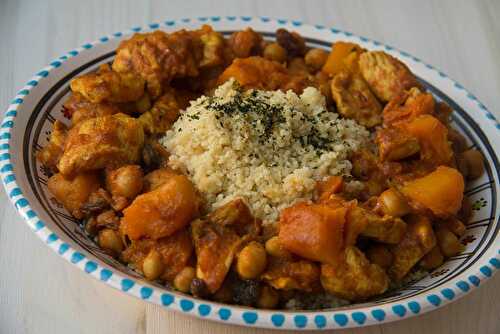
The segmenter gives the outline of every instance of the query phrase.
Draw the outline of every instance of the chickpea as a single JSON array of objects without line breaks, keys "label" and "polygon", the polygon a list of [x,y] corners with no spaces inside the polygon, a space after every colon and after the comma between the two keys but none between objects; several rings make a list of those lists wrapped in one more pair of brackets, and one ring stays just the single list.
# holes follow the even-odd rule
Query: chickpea
[{"label": "chickpea", "polygon": [[266,59],[282,63],[286,61],[287,55],[286,51],[283,47],[276,43],[270,43],[264,48],[263,55]]},{"label": "chickpea", "polygon": [[279,238],[278,236],[275,236],[266,241],[265,246],[265,251],[272,256],[282,258],[289,258],[292,254],[284,248],[282,246],[280,243]]},{"label": "chickpea", "polygon": [[467,169],[468,173],[467,177],[470,179],[474,179],[478,178],[483,174],[484,170],[484,159],[482,153],[475,149],[470,149],[463,152],[461,155],[467,165]]},{"label": "chickpea", "polygon": [[451,231],[444,227],[439,227],[436,232],[437,241],[440,249],[444,256],[449,257],[456,255],[464,250],[464,246],[460,242],[455,234],[454,235]]},{"label": "chickpea", "polygon": [[266,285],[261,289],[257,303],[257,307],[264,309],[272,309],[276,307],[279,301],[279,297],[278,293],[271,287]]},{"label": "chickpea", "polygon": [[259,277],[261,273],[265,270],[267,263],[267,257],[266,252],[264,248],[260,243],[253,241],[244,247],[238,255],[236,267],[237,271],[241,278],[246,279],[254,279]]},{"label": "chickpea", "polygon": [[159,278],[163,274],[165,267],[160,253],[154,249],[152,249],[145,258],[143,262],[142,269],[145,277],[149,280],[155,280]]},{"label": "chickpea", "polygon": [[111,229],[104,229],[99,232],[98,237],[98,243],[102,248],[112,252],[115,256],[119,254],[124,250],[124,246],[120,237],[117,232]]},{"label": "chickpea", "polygon": [[131,199],[135,198],[141,191],[143,187],[143,173],[141,167],[137,165],[128,165],[119,168],[115,170],[110,171],[106,173],[106,187],[114,197],[117,196],[122,196]]},{"label": "chickpea", "polygon": [[427,270],[431,270],[436,268],[440,266],[443,262],[444,261],[444,257],[440,250],[439,246],[436,246],[424,256],[420,262],[420,266],[425,269]]},{"label": "chickpea", "polygon": [[304,58],[306,65],[312,69],[314,71],[318,71],[322,68],[326,61],[328,56],[328,52],[322,49],[314,48],[307,52]]},{"label": "chickpea", "polygon": [[189,266],[184,268],[178,273],[174,279],[173,284],[176,289],[182,292],[186,293],[190,291],[191,284],[193,280],[195,277],[195,269]]},{"label": "chickpea", "polygon": [[383,268],[387,268],[390,267],[393,261],[393,257],[391,252],[389,250],[385,245],[377,244],[368,248],[366,254],[370,262],[374,263],[378,265]]},{"label": "chickpea", "polygon": [[377,202],[377,206],[381,209],[383,213],[395,217],[402,217],[410,212],[410,208],[406,200],[396,189],[390,188],[382,193],[379,197]]}]

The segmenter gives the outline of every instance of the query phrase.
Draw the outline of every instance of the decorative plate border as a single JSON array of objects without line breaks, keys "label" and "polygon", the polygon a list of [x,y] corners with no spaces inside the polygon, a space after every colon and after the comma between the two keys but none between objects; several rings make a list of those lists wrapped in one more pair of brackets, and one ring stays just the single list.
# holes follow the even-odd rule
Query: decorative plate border
[{"label": "decorative plate border", "polygon": [[42,80],[50,75],[50,71],[61,66],[63,62],[78,55],[82,51],[107,42],[114,38],[137,32],[163,28],[171,29],[177,25],[190,23],[200,24],[224,21],[248,24],[252,22],[267,23],[291,28],[302,26],[317,30],[326,30],[336,35],[341,35],[347,38],[356,38],[365,43],[370,43],[377,47],[383,47],[388,51],[397,51],[402,58],[406,58],[422,64],[442,78],[450,81],[456,89],[483,112],[486,119],[499,131],[500,125],[492,113],[472,94],[461,85],[432,66],[405,52],[385,44],[341,30],[318,25],[312,26],[304,25],[302,21],[243,16],[210,17],[186,18],[178,20],[168,20],[161,23],[152,23],[145,27],[134,27],[129,30],[102,37],[96,41],[85,44],[56,59],[36,74],[16,95],[7,109],[0,127],[0,174],[6,193],[18,212],[37,235],[52,249],[65,259],[93,277],[129,294],[176,311],[221,322],[250,326],[280,329],[324,329],[356,327],[392,321],[424,313],[446,304],[461,297],[478,286],[493,275],[500,267],[499,235],[493,236],[495,243],[482,263],[471,268],[468,276],[450,280],[447,288],[433,290],[413,297],[403,302],[391,302],[383,305],[367,306],[360,305],[359,309],[324,311],[281,311],[259,310],[237,306],[227,305],[201,300],[175,292],[169,293],[141,281],[127,278],[107,266],[92,260],[63,241],[40,220],[17,184],[10,153],[11,146],[11,130],[14,126],[18,110],[31,90]]}]

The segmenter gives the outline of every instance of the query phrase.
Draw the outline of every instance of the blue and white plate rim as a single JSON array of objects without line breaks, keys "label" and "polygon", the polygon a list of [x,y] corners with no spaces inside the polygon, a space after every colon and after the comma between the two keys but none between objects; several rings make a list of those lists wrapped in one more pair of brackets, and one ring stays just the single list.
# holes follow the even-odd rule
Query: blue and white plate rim
[{"label": "blue and white plate rim", "polygon": [[[102,37],[93,42],[85,44],[56,59],[40,71],[19,91],[7,109],[0,127],[0,174],[8,197],[19,213],[38,236],[52,249],[68,261],[95,278],[131,295],[163,306],[169,309],[217,321],[241,325],[282,329],[323,329],[357,327],[397,320],[424,313],[453,301],[469,292],[491,277],[500,267],[500,236],[496,234],[493,244],[483,258],[467,272],[449,281],[446,288],[437,288],[428,292],[412,297],[407,300],[372,306],[349,309],[342,309],[323,311],[284,311],[260,310],[199,300],[183,294],[162,290],[143,281],[126,277],[105,264],[89,259],[83,254],[62,240],[42,222],[25,197],[17,183],[11,158],[11,130],[14,126],[18,110],[26,97],[54,69],[60,67],[63,63],[96,46],[133,33],[157,29],[174,29],[197,26],[205,23],[214,25],[216,30],[220,24],[240,29],[248,24],[259,29],[273,31],[278,27],[296,29],[307,36],[308,32],[325,33],[363,44],[368,44],[371,49],[381,49],[394,54],[415,66],[425,67],[427,74],[444,86],[461,100],[458,104],[466,106],[468,110],[478,110],[482,114],[473,118],[489,136],[498,136],[499,124],[492,113],[472,94],[461,85],[432,66],[409,54],[391,46],[335,28],[330,28],[320,25],[307,25],[298,20],[273,19],[266,17],[232,16],[211,16],[209,17],[186,18],[149,24],[145,27],[134,27],[129,30]],[[498,221],[498,211],[494,217]],[[500,151],[495,146],[495,153]]]}]

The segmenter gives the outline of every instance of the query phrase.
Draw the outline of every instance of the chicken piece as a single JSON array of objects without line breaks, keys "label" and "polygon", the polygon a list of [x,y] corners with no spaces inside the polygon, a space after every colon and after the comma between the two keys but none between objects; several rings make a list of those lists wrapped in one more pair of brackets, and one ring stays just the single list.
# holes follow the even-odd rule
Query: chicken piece
[{"label": "chicken piece", "polygon": [[[388,126],[403,121],[410,121],[419,116],[427,114],[431,115],[435,113],[436,107],[436,103],[431,93],[422,93],[419,88],[414,87],[407,91],[401,92],[388,102],[383,111],[384,125]],[[438,112],[440,115],[445,114],[442,112]]]},{"label": "chicken piece", "polygon": [[380,242],[392,244],[396,244],[402,240],[405,234],[407,228],[407,224],[399,218],[388,216],[381,217],[377,215],[366,210],[362,209],[364,213],[364,217],[367,221],[365,227],[361,233],[361,235],[375,240]]},{"label": "chicken piece", "polygon": [[160,96],[162,92],[162,85],[169,83],[172,79],[198,75],[198,64],[201,60],[203,56],[203,45],[194,33],[182,30],[171,33],[167,33],[161,30],[157,30],[149,33],[139,33],[135,34],[129,39],[122,41],[118,47],[116,56],[112,66],[113,70],[122,74],[130,74],[141,77],[146,83],[147,89],[152,98],[156,98]]},{"label": "chicken piece", "polygon": [[110,168],[117,167],[128,163],[132,164],[140,162],[141,152],[144,142],[144,133],[141,125],[136,119],[120,113],[115,115],[98,117],[83,121],[74,126],[68,133],[63,155],[62,156],[57,166],[62,174],[69,177],[78,173],[91,170],[98,170],[106,167]]},{"label": "chicken piece", "polygon": [[420,151],[420,147],[418,139],[414,136],[397,128],[391,127],[378,129],[375,141],[378,146],[379,158],[382,161],[398,161],[414,155]]},{"label": "chicken piece", "polygon": [[262,36],[249,27],[244,30],[235,32],[229,37],[228,41],[228,45],[232,53],[235,58],[246,58],[252,55],[258,55],[262,50],[262,43],[263,41]]},{"label": "chicken piece", "polygon": [[437,243],[441,251],[444,256],[449,257],[454,256],[462,252],[466,248],[459,240],[455,234],[443,225],[441,225],[436,228],[436,232]]},{"label": "chicken piece", "polygon": [[427,217],[420,215],[412,215],[407,220],[407,230],[405,235],[399,244],[395,245],[391,250],[393,257],[393,262],[388,271],[391,278],[397,281],[401,280],[411,269],[416,264],[436,245],[436,237],[432,228],[431,222]]},{"label": "chicken piece", "polygon": [[242,59],[235,59],[231,65],[227,67],[218,79],[218,83],[221,84],[233,77],[243,88],[247,89],[254,88],[252,89],[275,90],[280,89],[285,91],[290,89],[297,93],[301,93],[303,89],[311,85],[311,82],[301,74],[291,75],[284,66],[279,63],[260,57],[250,57]]},{"label": "chicken piece", "polygon": [[464,181],[463,177],[456,169],[444,166],[439,166],[436,170],[429,174],[405,183],[401,189],[402,194],[408,199],[411,206],[417,210],[430,210],[435,215],[441,218],[445,219],[457,214],[462,205],[464,186]]},{"label": "chicken piece", "polygon": [[253,217],[250,210],[243,200],[238,198],[219,207],[210,213],[206,218],[210,221],[221,226],[231,226],[239,236],[243,236],[252,237],[259,235],[261,231],[261,221]]},{"label": "chicken piece", "polygon": [[379,165],[377,156],[370,151],[365,149],[362,149],[352,155],[352,175],[362,181],[365,187],[364,191],[360,195],[362,200],[366,200],[373,196],[377,196],[387,188],[387,177]]},{"label": "chicken piece", "polygon": [[47,185],[50,192],[55,198],[59,202],[63,205],[66,210],[75,218],[80,219],[84,217],[81,207],[85,204],[91,193],[97,190],[100,186],[99,178],[95,173],[83,173],[77,175],[72,179],[67,179],[61,174],[56,174],[49,178]]},{"label": "chicken piece", "polygon": [[92,103],[109,102],[114,102],[118,103],[135,101],[142,97],[144,93],[144,80],[140,77],[132,73],[118,73],[111,70],[108,64],[102,64],[98,71],[79,76],[71,81],[70,85],[73,92],[80,94]]},{"label": "chicken piece", "polygon": [[371,51],[360,54],[359,65],[361,73],[375,95],[383,102],[387,102],[405,90],[415,87],[421,87],[416,78],[405,64],[392,56],[382,51]]},{"label": "chicken piece", "polygon": [[36,157],[39,162],[46,167],[50,168],[52,171],[57,172],[57,164],[61,157],[62,156],[67,136],[67,127],[60,121],[56,120],[53,125],[49,139],[49,140],[46,146],[36,153]]},{"label": "chicken piece", "polygon": [[63,106],[64,110],[64,115],[69,118],[71,118],[71,125],[74,126],[78,123],[85,120],[92,118],[111,115],[118,113],[120,113],[122,108],[119,105],[107,102],[93,103],[86,99],[79,93],[72,93],[68,99],[65,102]]},{"label": "chicken piece", "polygon": [[158,188],[172,177],[179,174],[167,167],[168,168],[162,168],[154,170],[144,176],[143,190],[145,193],[149,192]]},{"label": "chicken piece", "polygon": [[129,247],[123,251],[121,257],[124,262],[132,264],[137,269],[142,270],[144,260],[151,250],[156,250],[161,256],[164,270],[160,278],[171,283],[176,276],[180,271],[187,266],[193,253],[193,247],[190,235],[187,229],[183,229],[168,237],[155,240],[147,239],[133,240]]},{"label": "chicken piece", "polygon": [[284,248],[293,253],[310,260],[326,263],[335,264],[342,252],[344,247],[343,233],[346,217],[347,209],[343,207],[335,208],[322,204],[310,204],[302,202],[282,210],[279,222],[279,239],[280,243]]},{"label": "chicken piece", "polygon": [[193,185],[185,175],[174,175],[156,189],[138,196],[135,199],[130,206],[123,210],[123,216],[120,228],[123,234],[128,236],[132,240],[136,240],[142,237],[147,237],[155,240],[171,235],[181,229],[198,216],[200,205],[200,199]]},{"label": "chicken piece", "polygon": [[180,114],[181,107],[176,98],[175,90],[169,88],[154,104],[150,110],[142,114],[138,119],[143,126],[144,130],[147,134],[163,134],[170,129],[172,125],[177,119]]},{"label": "chicken piece", "polygon": [[280,290],[299,290],[308,292],[317,291],[320,286],[319,277],[320,279],[320,268],[316,263],[306,260],[288,259],[284,258],[270,257],[268,260],[268,265],[266,271],[262,274],[261,278],[274,288]]},{"label": "chicken piece", "polygon": [[238,249],[241,244],[241,239],[232,228],[224,226],[208,221],[199,219],[191,223],[191,235],[194,242],[197,260],[196,271],[196,276],[204,281],[210,293],[215,293],[221,286],[230,268]]},{"label": "chicken piece", "polygon": [[430,251],[421,259],[419,263],[420,267],[421,267],[427,270],[432,270],[440,266],[444,261],[444,257],[438,245],[437,245],[433,247],[431,251]]},{"label": "chicken piece", "polygon": [[382,107],[370,90],[367,84],[359,74],[352,74],[345,70],[337,74],[333,79],[331,85],[331,91],[338,110],[344,117],[356,120],[360,124],[369,128],[381,124],[382,120]]},{"label": "chicken piece", "polygon": [[378,265],[369,262],[361,251],[352,245],[346,249],[344,261],[340,264],[336,266],[325,264],[321,265],[321,284],[326,291],[338,297],[352,301],[361,301],[373,296],[379,295],[383,293],[388,289],[389,283],[389,278],[383,269]]}]

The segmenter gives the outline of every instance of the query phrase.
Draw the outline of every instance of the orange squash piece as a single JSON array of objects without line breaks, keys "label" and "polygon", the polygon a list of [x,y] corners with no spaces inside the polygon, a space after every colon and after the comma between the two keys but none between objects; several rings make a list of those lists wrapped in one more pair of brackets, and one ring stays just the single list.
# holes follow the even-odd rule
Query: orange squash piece
[{"label": "orange squash piece", "polygon": [[429,162],[435,166],[442,165],[448,165],[452,159],[453,153],[447,138],[448,132],[447,128],[436,118],[430,115],[422,115],[409,122],[402,122],[395,125],[418,139],[420,147],[420,157],[422,161]]},{"label": "orange squash piece", "polygon": [[439,166],[435,171],[425,176],[406,183],[401,190],[404,195],[411,200],[410,203],[419,208],[426,208],[433,212],[438,217],[446,218],[457,213],[461,207],[462,203],[464,188],[464,180],[462,175],[456,169],[444,166]]},{"label": "orange squash piece", "polygon": [[279,224],[280,228],[279,235],[279,239],[282,246],[291,252],[310,260],[326,263],[335,263],[342,252],[344,248],[343,231],[346,218],[347,209],[342,207],[338,208],[333,208],[327,205],[319,204],[298,203],[282,211]]},{"label": "orange squash piece", "polygon": [[343,187],[343,180],[341,176],[331,176],[326,179],[316,183],[316,188],[320,202],[324,200],[328,200],[331,195],[341,192]]},{"label": "orange squash piece", "polygon": [[358,44],[347,42],[339,41],[332,44],[332,49],[328,56],[327,60],[323,66],[322,71],[332,77],[339,73],[344,69],[350,69],[355,70],[357,66],[359,54],[362,52],[362,48]]},{"label": "orange squash piece", "polygon": [[132,241],[146,236],[152,239],[157,239],[169,236],[180,229],[185,226],[198,215],[200,201],[193,185],[184,175],[176,175],[167,179],[161,186],[154,190],[139,196],[123,211],[124,215],[121,222],[121,228],[123,233],[128,236]]}]

